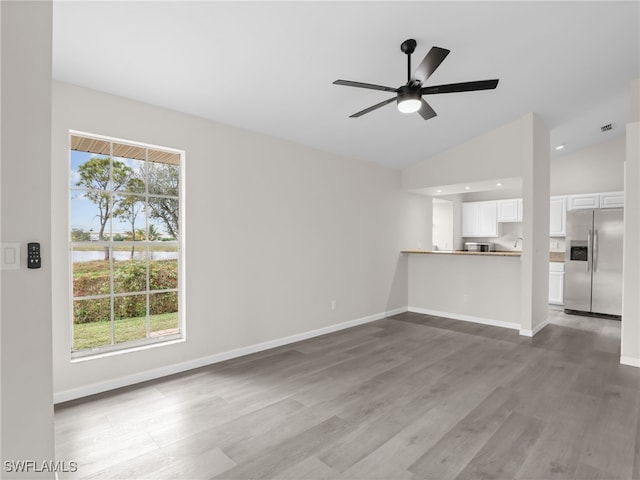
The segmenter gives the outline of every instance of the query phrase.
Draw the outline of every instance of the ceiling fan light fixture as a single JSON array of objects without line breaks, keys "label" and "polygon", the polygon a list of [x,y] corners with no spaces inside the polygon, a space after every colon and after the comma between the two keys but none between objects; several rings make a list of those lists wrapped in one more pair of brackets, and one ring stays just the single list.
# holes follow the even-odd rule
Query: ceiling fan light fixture
[{"label": "ceiling fan light fixture", "polygon": [[420,92],[408,92],[406,93],[402,93],[398,95],[398,109],[403,113],[413,113],[418,111],[422,105],[422,95],[420,95]]},{"label": "ceiling fan light fixture", "polygon": [[407,98],[403,100],[398,100],[398,109],[403,113],[412,113],[417,112],[420,108],[420,104],[421,106],[420,100],[416,100],[415,98]]}]

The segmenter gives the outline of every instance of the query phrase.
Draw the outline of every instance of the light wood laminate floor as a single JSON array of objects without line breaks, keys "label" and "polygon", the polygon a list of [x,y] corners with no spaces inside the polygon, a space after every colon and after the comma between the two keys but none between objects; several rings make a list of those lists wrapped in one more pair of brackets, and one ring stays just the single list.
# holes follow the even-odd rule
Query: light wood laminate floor
[{"label": "light wood laminate floor", "polygon": [[60,478],[149,479],[400,479],[640,479],[640,369],[620,365],[620,322],[567,315],[550,310],[551,323],[533,339],[519,336],[516,331],[411,313],[405,313],[354,328],[177,375],[58,406],[55,413],[57,460],[78,461],[78,472],[61,474]]}]

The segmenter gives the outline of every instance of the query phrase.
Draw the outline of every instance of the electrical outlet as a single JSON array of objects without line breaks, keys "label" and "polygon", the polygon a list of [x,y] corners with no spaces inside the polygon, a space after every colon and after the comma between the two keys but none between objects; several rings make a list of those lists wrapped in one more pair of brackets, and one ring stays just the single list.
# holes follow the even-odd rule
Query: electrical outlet
[{"label": "electrical outlet", "polygon": [[469,298],[468,299],[468,294],[464,293],[466,294],[463,294],[463,302],[466,303],[468,302]]},{"label": "electrical outlet", "polygon": [[336,300],[332,300],[331,303],[331,310],[335,310],[337,305],[337,304]]}]

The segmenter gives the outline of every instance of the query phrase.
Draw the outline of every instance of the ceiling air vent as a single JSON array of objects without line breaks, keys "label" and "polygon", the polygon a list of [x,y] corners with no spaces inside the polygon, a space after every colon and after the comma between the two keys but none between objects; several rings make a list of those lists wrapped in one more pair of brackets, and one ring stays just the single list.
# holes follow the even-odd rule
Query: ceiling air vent
[{"label": "ceiling air vent", "polygon": [[600,127],[602,133],[612,130],[614,127],[615,129],[615,124],[613,123],[609,123]]}]

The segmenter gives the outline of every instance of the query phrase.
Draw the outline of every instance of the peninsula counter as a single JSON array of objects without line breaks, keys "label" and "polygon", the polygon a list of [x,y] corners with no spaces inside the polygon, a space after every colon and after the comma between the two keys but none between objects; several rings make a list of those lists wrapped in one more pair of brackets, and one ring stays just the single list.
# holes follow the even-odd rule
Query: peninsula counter
[{"label": "peninsula counter", "polygon": [[521,311],[521,252],[486,252],[403,250],[401,253],[408,256],[408,302],[410,311],[514,329],[520,329]]}]

